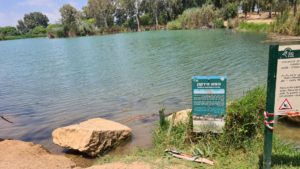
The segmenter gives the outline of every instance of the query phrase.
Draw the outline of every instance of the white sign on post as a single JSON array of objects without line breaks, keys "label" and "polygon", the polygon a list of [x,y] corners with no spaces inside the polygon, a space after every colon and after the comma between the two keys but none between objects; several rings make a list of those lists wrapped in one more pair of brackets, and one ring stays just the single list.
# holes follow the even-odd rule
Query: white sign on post
[{"label": "white sign on post", "polygon": [[[294,58],[294,57],[293,53],[285,52],[285,50],[283,54],[288,54],[282,59],[278,59],[277,68],[277,73],[275,99],[275,105],[274,109],[275,115],[287,115],[290,113],[300,112],[300,58]],[[284,49],[287,50],[292,50],[290,49]]]}]

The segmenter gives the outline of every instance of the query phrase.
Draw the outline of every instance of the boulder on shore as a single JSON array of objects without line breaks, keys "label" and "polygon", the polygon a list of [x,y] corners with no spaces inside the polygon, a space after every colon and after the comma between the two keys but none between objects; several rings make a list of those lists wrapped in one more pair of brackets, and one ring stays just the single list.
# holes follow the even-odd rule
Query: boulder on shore
[{"label": "boulder on shore", "polygon": [[174,123],[175,124],[177,124],[181,123],[185,124],[189,122],[189,113],[193,112],[192,111],[192,109],[185,109],[187,110],[182,110],[178,112],[172,114],[167,117],[167,120]]},{"label": "boulder on shore", "polygon": [[85,153],[90,156],[94,157],[98,155],[107,151],[108,150],[117,146],[131,137],[132,130],[128,127],[119,123],[104,119],[100,118],[94,118],[96,119],[91,119],[83,122],[79,124],[72,125],[56,129],[52,133],[54,143],[65,148],[76,150]]},{"label": "boulder on shore", "polygon": [[5,140],[0,142],[0,168],[3,169],[63,169],[71,169],[76,167],[75,163],[69,159],[63,156],[50,154],[49,152],[40,145],[31,143],[32,142],[26,142],[14,140]]}]

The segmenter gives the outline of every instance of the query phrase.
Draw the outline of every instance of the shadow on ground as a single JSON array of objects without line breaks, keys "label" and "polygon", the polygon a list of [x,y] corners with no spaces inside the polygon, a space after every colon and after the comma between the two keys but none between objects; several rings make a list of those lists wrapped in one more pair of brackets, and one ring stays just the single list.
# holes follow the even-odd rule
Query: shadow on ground
[{"label": "shadow on ground", "polygon": [[[285,155],[280,155],[274,154],[276,155],[272,155],[271,164],[272,167],[276,166],[285,167],[295,167],[300,168],[300,155],[293,156]],[[264,156],[260,155],[259,166],[260,169],[263,169],[263,157]]]}]

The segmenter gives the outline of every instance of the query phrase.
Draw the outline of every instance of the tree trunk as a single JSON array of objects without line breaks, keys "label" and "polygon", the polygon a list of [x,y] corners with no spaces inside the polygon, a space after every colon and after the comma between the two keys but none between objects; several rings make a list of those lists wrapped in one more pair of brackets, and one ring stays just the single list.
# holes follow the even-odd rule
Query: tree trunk
[{"label": "tree trunk", "polygon": [[260,13],[260,9],[259,0],[257,0],[257,12],[258,16]]},{"label": "tree trunk", "polygon": [[297,10],[297,0],[294,0],[294,16],[296,16]]},{"label": "tree trunk", "polygon": [[107,17],[104,17],[104,20],[105,28],[108,28]]},{"label": "tree trunk", "polygon": [[254,12],[255,10],[256,1],[254,0],[252,2],[252,6],[251,11]]},{"label": "tree trunk", "polygon": [[140,24],[138,14],[136,16],[137,27],[137,31],[140,32],[141,32],[140,28]]},{"label": "tree trunk", "polygon": [[272,18],[272,3],[270,3],[269,14],[269,18]]},{"label": "tree trunk", "polygon": [[157,11],[155,14],[156,27],[155,29],[157,30],[158,28],[158,20]]},{"label": "tree trunk", "polygon": [[136,5],[135,3],[136,7],[136,16],[137,28],[138,26],[137,30],[138,32],[142,31],[140,29],[139,14],[139,0],[137,0],[135,1]]}]

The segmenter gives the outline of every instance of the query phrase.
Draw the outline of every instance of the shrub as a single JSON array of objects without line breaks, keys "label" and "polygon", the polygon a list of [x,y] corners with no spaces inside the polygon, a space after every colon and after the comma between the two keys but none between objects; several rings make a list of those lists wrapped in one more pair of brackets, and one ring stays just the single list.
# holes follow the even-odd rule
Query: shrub
[{"label": "shrub", "polygon": [[15,27],[9,26],[5,26],[7,27],[0,27],[0,34],[4,36],[14,36],[19,35],[19,33]]},{"label": "shrub", "polygon": [[179,15],[177,19],[174,21],[168,23],[167,26],[168,29],[195,29],[203,27],[207,27],[211,28],[215,27],[214,22],[215,21],[219,18],[220,18],[220,11],[215,9],[212,5],[204,5],[203,7],[199,8],[191,8],[184,11],[182,15]]},{"label": "shrub", "polygon": [[152,19],[149,15],[150,14],[144,14],[144,15],[140,17],[140,24],[145,26],[152,25],[153,24]]},{"label": "shrub", "polygon": [[47,30],[48,37],[53,38],[65,37],[66,35],[63,25],[59,24],[52,24],[48,25],[48,26],[46,30]]},{"label": "shrub", "polygon": [[224,28],[224,20],[222,18],[218,18],[213,21],[215,29],[216,28]]},{"label": "shrub", "polygon": [[47,29],[42,26],[38,26],[36,27],[33,29],[32,29],[30,33],[36,35],[45,35],[47,31],[45,30]]},{"label": "shrub", "polygon": [[224,141],[227,145],[231,145],[237,148],[241,148],[245,146],[247,142],[251,142],[252,138],[262,134],[263,124],[263,118],[262,114],[265,109],[266,101],[266,89],[261,87],[260,88],[256,88],[246,93],[246,95],[240,99],[230,104],[227,109],[227,112],[225,121],[226,121],[224,129]]},{"label": "shrub", "polygon": [[168,22],[167,25],[167,29],[172,30],[178,30],[182,29],[181,23],[177,20],[173,20],[175,21]]},{"label": "shrub", "polygon": [[224,19],[227,20],[233,18],[235,18],[238,14],[238,8],[236,4],[237,3],[228,3],[222,10],[222,14]]},{"label": "shrub", "polygon": [[288,35],[292,35],[296,36],[300,35],[300,13],[297,13],[296,16],[294,16],[288,11],[286,11],[281,14],[281,15],[277,17],[275,22],[271,24],[271,31],[277,33]]}]

